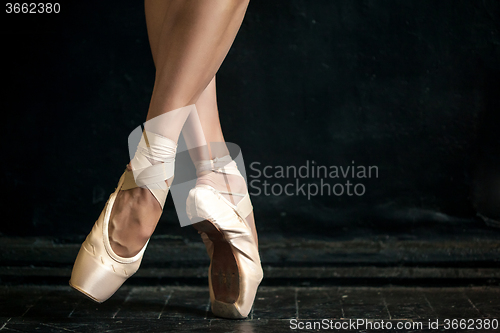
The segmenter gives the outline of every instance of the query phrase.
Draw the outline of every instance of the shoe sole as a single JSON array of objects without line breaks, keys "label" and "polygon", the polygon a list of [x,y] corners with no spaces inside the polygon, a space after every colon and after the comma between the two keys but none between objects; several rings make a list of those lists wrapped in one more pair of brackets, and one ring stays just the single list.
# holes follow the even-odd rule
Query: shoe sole
[{"label": "shoe sole", "polygon": [[231,245],[229,244],[220,230],[208,220],[206,220],[193,224],[193,227],[199,231],[205,232],[214,245],[210,273],[213,293],[216,301],[230,305],[232,305],[239,299],[240,279],[237,261],[232,251]]}]

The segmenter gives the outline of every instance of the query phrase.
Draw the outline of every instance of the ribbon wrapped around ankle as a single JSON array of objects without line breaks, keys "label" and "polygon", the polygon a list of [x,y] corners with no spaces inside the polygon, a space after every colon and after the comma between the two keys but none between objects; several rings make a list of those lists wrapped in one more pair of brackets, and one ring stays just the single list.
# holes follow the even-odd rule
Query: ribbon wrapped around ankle
[{"label": "ribbon wrapped around ankle", "polygon": [[225,169],[237,169],[236,163],[233,160],[230,155],[226,155],[218,158],[217,157],[212,160],[202,160],[195,162],[195,166],[197,175],[204,171],[212,171],[216,172]]},{"label": "ribbon wrapped around ankle", "polygon": [[149,189],[163,207],[169,189],[164,181],[174,176],[175,162],[175,157],[177,146],[175,142],[161,135],[151,132],[145,130],[138,145],[134,158],[130,162],[135,183],[133,185],[129,180],[124,183],[122,189],[127,189],[135,187],[145,187]]}]

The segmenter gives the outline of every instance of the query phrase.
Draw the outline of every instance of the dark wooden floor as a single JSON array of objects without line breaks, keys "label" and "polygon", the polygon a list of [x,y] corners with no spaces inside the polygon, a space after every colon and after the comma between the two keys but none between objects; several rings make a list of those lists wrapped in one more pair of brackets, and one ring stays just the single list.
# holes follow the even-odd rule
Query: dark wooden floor
[{"label": "dark wooden floor", "polygon": [[[318,329],[291,329],[300,322],[303,325],[319,325],[323,319],[331,320],[328,325],[352,324],[361,319],[372,321],[372,325],[392,323],[392,330],[377,329],[364,322],[355,328],[329,331],[384,332],[434,332],[439,331],[458,332],[496,332],[493,328],[459,329],[447,328],[445,319],[475,319],[474,325],[499,324],[493,320],[500,320],[500,287],[495,286],[483,287],[344,287],[260,287],[250,318],[243,320],[227,320],[214,317],[210,311],[208,289],[203,287],[122,287],[113,297],[103,304],[94,303],[67,286],[17,286],[0,286],[0,331],[13,332],[225,332],[286,332],[291,331],[316,332]],[[429,321],[438,323],[439,329],[429,329]],[[408,326],[396,330],[398,324]]]}]

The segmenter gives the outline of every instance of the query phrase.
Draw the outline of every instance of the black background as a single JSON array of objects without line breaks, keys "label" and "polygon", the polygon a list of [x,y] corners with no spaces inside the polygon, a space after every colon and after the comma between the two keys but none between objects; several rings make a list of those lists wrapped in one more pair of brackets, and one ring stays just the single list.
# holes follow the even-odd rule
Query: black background
[{"label": "black background", "polygon": [[[500,88],[500,3],[494,0],[474,1],[372,1],[362,0],[326,1],[272,1],[252,0],[240,31],[217,76],[219,109],[225,138],[241,147],[250,181],[255,174],[248,166],[253,162],[260,162],[262,166],[301,166],[314,160],[317,165],[376,165],[380,177],[361,181],[367,188],[363,196],[276,196],[254,195],[252,199],[261,237],[336,237],[352,229],[362,236],[379,231],[424,233],[434,226],[475,220],[474,187],[480,174],[490,184],[496,167],[500,142],[497,134]],[[5,195],[2,201],[3,220],[0,232],[8,236],[84,237],[90,230],[128,161],[127,137],[145,118],[154,82],[154,67],[149,48],[142,1],[77,1],[61,3],[60,14],[5,14],[2,8],[2,132],[1,184]],[[179,226],[170,197],[155,234],[197,233]],[[267,179],[271,183],[285,184],[296,179]],[[320,179],[303,179],[304,183],[317,183]]]}]

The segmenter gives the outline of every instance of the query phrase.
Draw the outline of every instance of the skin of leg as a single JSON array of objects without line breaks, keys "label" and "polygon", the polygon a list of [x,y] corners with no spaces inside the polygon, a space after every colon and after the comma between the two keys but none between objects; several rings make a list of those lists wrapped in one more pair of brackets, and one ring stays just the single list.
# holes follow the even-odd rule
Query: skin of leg
[{"label": "skin of leg", "polygon": [[219,119],[218,108],[216,98],[215,76],[206,88],[202,93],[196,103],[196,113],[192,113],[187,119],[182,132],[188,148],[191,158],[194,162],[202,160],[206,160],[224,156],[229,154],[223,135]]},{"label": "skin of leg", "polygon": [[[147,119],[150,119],[165,112],[196,103],[198,99],[215,75],[231,46],[242,22],[248,3],[244,0],[170,0],[162,24],[161,30],[149,39],[151,43],[155,38],[158,42],[152,48],[152,52],[157,53],[154,57],[156,72],[156,78]],[[162,0],[146,0],[146,17],[156,10],[155,6],[161,4]]]},{"label": "skin of leg", "polygon": [[[193,161],[225,156],[229,153],[226,146],[220,122],[216,94],[216,81],[214,74],[209,83],[199,96],[196,102],[197,113],[199,120],[194,120],[192,116],[188,118],[184,126],[191,133],[190,137],[184,137],[189,147],[204,146],[208,147],[208,152],[204,149],[191,149],[190,152]],[[148,34],[154,62],[157,69],[161,60],[158,54],[161,47],[162,30],[161,28],[164,23],[165,17],[161,14],[172,10],[172,2],[161,0],[146,0],[146,11]],[[241,11],[243,7],[245,12],[248,5],[248,1],[243,1],[238,4],[238,15],[233,16],[230,20],[229,26],[236,32],[240,25],[243,17]],[[247,221],[252,229],[255,238],[257,241],[257,234],[252,211],[249,217],[247,217]],[[202,136],[204,136],[204,140],[200,138],[198,143],[194,142],[190,143],[189,140],[194,138],[195,141],[199,130],[199,124],[201,124]],[[234,40],[235,35],[231,37]]]},{"label": "skin of leg", "polygon": [[[225,0],[221,1],[203,0],[145,0],[146,20],[153,58],[156,68],[155,82],[146,121],[167,112],[195,103],[213,78],[229,50],[243,19],[248,3],[242,0]],[[147,188],[135,188],[130,190],[120,191],[116,199],[110,218],[109,231],[111,247],[115,253],[123,257],[131,257],[138,253],[152,234],[161,215],[161,207]],[[180,133],[182,126],[178,127],[177,138]]]}]

